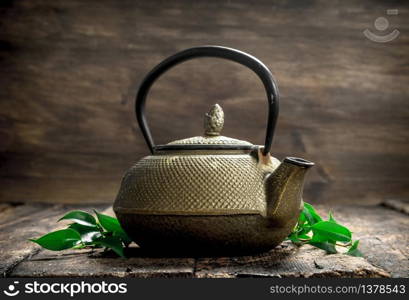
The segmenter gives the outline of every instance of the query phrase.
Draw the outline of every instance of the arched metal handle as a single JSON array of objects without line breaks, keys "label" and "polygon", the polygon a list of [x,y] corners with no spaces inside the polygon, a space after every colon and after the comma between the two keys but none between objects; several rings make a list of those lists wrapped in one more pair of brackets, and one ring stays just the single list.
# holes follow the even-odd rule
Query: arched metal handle
[{"label": "arched metal handle", "polygon": [[268,102],[268,118],[265,142],[263,152],[264,156],[270,151],[273,139],[279,108],[279,94],[277,86],[271,73],[267,67],[258,59],[244,52],[235,49],[219,46],[201,46],[184,50],[164,60],[148,73],[142,82],[139,88],[136,99],[135,108],[137,120],[144,137],[152,154],[156,148],[149,128],[147,124],[144,112],[146,98],[149,91],[154,82],[165,72],[169,69],[178,64],[191,59],[201,57],[213,57],[222,58],[236,62],[248,67],[250,69],[255,72],[264,84]]}]

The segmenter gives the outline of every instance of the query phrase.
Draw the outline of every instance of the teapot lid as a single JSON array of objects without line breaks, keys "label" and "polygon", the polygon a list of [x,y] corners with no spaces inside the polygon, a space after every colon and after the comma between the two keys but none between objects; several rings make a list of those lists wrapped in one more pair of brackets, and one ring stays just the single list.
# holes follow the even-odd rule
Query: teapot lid
[{"label": "teapot lid", "polygon": [[224,113],[220,105],[216,104],[212,106],[209,112],[205,114],[204,123],[204,135],[173,141],[165,145],[159,145],[155,147],[155,150],[212,150],[210,149],[219,150],[252,150],[255,146],[249,142],[228,137],[222,136],[220,134],[224,124]]}]

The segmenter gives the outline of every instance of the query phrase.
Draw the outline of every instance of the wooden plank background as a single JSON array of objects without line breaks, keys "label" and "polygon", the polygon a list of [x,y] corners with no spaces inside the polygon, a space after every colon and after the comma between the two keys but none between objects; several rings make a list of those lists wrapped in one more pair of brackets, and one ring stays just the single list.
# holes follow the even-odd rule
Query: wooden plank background
[{"label": "wooden plank background", "polygon": [[[237,48],[258,57],[270,68],[278,81],[282,97],[279,121],[272,154],[281,159],[287,155],[304,157],[315,162],[316,166],[307,179],[305,197],[306,201],[332,203],[340,202],[371,203],[386,198],[403,198],[409,196],[409,35],[408,1],[330,1],[320,0],[286,1],[207,1],[113,1],[100,0],[82,1],[33,0],[29,1],[1,1],[0,18],[0,201],[93,202],[111,202],[115,197],[123,172],[148,152],[134,119],[133,104],[138,84],[146,73],[164,58],[188,47],[206,44],[216,44]],[[226,118],[224,134],[259,144],[264,141],[266,106],[262,85],[252,72],[234,63],[208,58],[188,62],[175,68],[160,79],[152,90],[147,107],[148,118],[157,144],[202,133],[203,115],[215,101],[224,107]],[[396,40],[383,44],[370,41],[361,33],[367,28],[378,34],[385,34],[396,28],[402,33]],[[383,33],[374,30],[374,20],[381,16],[387,17],[391,26]],[[387,16],[386,9],[399,9],[399,15]]]}]

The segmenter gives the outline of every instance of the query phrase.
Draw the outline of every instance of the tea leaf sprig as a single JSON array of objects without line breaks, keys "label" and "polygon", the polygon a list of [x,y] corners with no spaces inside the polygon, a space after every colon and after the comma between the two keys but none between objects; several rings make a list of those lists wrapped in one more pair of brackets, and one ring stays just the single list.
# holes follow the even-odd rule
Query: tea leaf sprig
[{"label": "tea leaf sprig", "polygon": [[71,222],[66,229],[59,230],[51,232],[36,239],[29,240],[49,250],[58,251],[69,249],[80,249],[88,247],[97,248],[104,247],[108,249],[112,249],[118,256],[125,257],[124,250],[131,242],[131,240],[120,225],[117,219],[110,216],[99,213],[94,210],[96,218],[87,212],[76,210],[68,213],[57,221],[67,220]]},{"label": "tea leaf sprig", "polygon": [[321,216],[316,211],[312,205],[304,202],[304,207],[299,217],[298,222],[293,231],[288,237],[287,239],[294,243],[295,245],[300,246],[304,244],[309,244],[313,246],[324,250],[329,254],[339,253],[336,247],[343,247],[348,249],[344,254],[361,257],[364,255],[358,250],[359,240],[352,241],[352,232],[346,227],[338,223],[334,218],[330,211],[328,220],[323,220]]}]

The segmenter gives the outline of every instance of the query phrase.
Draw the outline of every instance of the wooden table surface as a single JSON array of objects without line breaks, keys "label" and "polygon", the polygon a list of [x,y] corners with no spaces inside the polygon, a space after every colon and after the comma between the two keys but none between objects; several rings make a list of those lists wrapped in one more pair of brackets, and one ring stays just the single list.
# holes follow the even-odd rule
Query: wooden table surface
[{"label": "wooden table surface", "polygon": [[[409,277],[409,217],[405,211],[405,207],[399,210],[384,206],[347,206],[331,207],[337,220],[351,229],[355,238],[361,241],[361,250],[366,258],[351,257],[343,254],[327,255],[321,250],[306,245],[298,248],[287,242],[267,253],[251,256],[229,257],[159,257],[143,253],[135,244],[129,251],[127,259],[119,258],[112,253],[99,250],[70,250],[59,252],[54,252],[43,249],[26,239],[34,238],[65,225],[55,223],[63,214],[72,209],[82,209],[90,211],[95,208],[101,211],[111,208],[104,206],[79,206],[36,204],[0,204],[0,274],[5,277],[81,277],[85,276],[100,277],[195,277],[203,278],[210,277],[232,278],[237,277]],[[318,211],[325,215],[330,208],[325,206],[317,206]]]}]

